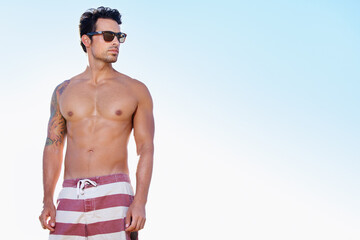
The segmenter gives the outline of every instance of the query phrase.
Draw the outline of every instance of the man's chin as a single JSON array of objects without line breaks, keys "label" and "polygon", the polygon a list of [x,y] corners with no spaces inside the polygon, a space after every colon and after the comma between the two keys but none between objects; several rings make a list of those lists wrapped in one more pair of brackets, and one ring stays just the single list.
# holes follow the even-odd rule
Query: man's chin
[{"label": "man's chin", "polygon": [[109,58],[105,59],[105,62],[108,63],[115,63],[117,61],[117,57],[115,58]]}]

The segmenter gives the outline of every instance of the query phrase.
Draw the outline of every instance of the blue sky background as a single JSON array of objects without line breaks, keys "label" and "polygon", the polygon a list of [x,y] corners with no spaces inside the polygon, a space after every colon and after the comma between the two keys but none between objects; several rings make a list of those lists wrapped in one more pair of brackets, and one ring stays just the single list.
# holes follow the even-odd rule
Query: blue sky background
[{"label": "blue sky background", "polygon": [[[355,1],[181,1],[81,1],[14,1],[1,3],[1,56],[0,60],[2,117],[1,121],[3,166],[1,177],[3,195],[9,197],[1,198],[2,214],[1,225],[6,226],[5,233],[17,239],[47,239],[47,233],[41,229],[37,219],[42,207],[41,164],[52,91],[57,84],[83,71],[87,64],[87,59],[79,44],[78,27],[79,18],[86,9],[103,5],[118,9],[122,15],[121,30],[128,34],[127,40],[120,48],[119,61],[113,66],[119,71],[145,83],[152,92],[156,125],[154,173],[147,208],[147,224],[140,236],[144,239],[287,239],[359,239],[360,209],[360,177],[359,125],[360,55],[360,4]],[[129,141],[129,160],[134,184],[137,159],[133,139]]]}]

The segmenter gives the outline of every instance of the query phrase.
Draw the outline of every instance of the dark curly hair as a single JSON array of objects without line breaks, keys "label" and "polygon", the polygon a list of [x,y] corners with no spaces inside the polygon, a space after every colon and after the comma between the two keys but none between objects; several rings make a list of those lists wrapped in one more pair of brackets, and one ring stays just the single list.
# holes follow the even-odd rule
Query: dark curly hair
[{"label": "dark curly hair", "polygon": [[[90,32],[94,32],[96,29],[96,23],[99,18],[112,19],[118,23],[120,26],[121,24],[121,15],[117,9],[112,9],[108,7],[105,7],[101,6],[96,9],[92,8],[88,9],[87,11],[83,13],[80,19],[79,29],[80,35],[80,37],[85,34]],[[85,45],[80,41],[81,47],[83,48],[84,52],[87,52]]]}]

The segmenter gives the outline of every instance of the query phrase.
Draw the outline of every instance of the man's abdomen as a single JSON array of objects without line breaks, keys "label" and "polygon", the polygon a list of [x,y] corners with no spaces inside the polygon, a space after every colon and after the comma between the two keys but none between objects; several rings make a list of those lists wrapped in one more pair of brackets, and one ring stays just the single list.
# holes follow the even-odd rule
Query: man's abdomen
[{"label": "man's abdomen", "polygon": [[65,158],[65,171],[64,178],[67,179],[72,178],[87,177],[107,175],[117,173],[129,173],[127,159],[127,149],[128,137],[121,136],[123,137],[110,138],[105,142],[101,139],[97,140],[93,139],[86,144],[82,142],[79,144],[78,138],[76,142],[71,138],[67,138],[67,146]]}]

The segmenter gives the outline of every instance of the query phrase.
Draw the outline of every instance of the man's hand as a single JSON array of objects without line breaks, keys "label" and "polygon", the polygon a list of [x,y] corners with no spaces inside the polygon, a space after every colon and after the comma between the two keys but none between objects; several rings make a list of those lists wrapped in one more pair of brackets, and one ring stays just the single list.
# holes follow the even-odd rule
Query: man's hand
[{"label": "man's hand", "polygon": [[126,227],[125,231],[132,232],[138,231],[144,228],[145,223],[146,219],[145,214],[145,204],[136,203],[135,200],[130,206],[127,213],[126,220]]},{"label": "man's hand", "polygon": [[[39,219],[43,228],[43,229],[47,229],[51,231],[52,231],[56,230],[54,229],[55,225],[56,209],[53,203],[44,203],[43,211],[39,217]],[[50,218],[48,222],[48,220],[49,216]]]}]

